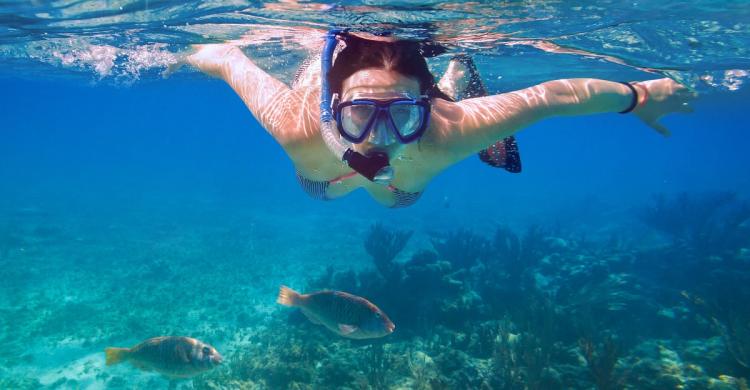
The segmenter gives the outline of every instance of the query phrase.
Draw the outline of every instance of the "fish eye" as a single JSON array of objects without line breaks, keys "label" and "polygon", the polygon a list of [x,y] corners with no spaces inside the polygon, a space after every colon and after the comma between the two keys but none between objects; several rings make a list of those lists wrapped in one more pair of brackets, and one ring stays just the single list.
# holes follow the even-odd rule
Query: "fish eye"
[{"label": "fish eye", "polygon": [[210,355],[211,353],[211,349],[208,347],[203,347],[202,351],[204,355]]}]

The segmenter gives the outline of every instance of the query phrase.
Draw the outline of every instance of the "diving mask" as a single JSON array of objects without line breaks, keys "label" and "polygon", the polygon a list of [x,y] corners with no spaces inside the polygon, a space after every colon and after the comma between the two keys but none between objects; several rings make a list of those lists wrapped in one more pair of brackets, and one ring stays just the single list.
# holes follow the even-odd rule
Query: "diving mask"
[{"label": "diving mask", "polygon": [[430,100],[425,95],[415,99],[407,95],[386,99],[379,99],[356,96],[351,100],[339,102],[338,95],[334,94],[332,104],[333,113],[341,137],[352,143],[361,143],[367,139],[374,130],[382,132],[384,128],[388,130],[390,134],[376,134],[375,143],[386,144],[392,143],[393,137],[403,144],[410,143],[420,138],[428,127],[430,112]]}]

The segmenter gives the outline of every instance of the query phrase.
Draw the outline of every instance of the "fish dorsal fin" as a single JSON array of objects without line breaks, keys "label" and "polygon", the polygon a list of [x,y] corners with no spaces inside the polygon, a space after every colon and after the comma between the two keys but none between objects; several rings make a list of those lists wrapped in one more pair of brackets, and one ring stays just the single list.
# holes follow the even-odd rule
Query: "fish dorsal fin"
[{"label": "fish dorsal fin", "polygon": [[338,328],[342,335],[348,335],[357,331],[358,327],[354,325],[344,324],[338,324]]}]

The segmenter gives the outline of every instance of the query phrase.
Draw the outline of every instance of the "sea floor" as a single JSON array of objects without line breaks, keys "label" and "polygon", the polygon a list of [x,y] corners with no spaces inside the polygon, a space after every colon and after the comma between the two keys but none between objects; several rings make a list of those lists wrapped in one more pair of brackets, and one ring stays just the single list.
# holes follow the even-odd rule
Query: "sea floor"
[{"label": "sea floor", "polygon": [[[0,388],[101,389],[161,388],[206,389],[349,388],[429,389],[456,388],[517,389],[569,388],[596,389],[746,389],[740,351],[732,351],[731,343],[745,343],[744,336],[727,336],[727,326],[746,331],[696,303],[702,290],[682,291],[677,287],[691,282],[653,275],[660,256],[695,256],[693,247],[677,248],[653,232],[638,237],[596,244],[564,233],[565,227],[537,230],[536,250],[513,255],[513,237],[530,249],[533,229],[498,239],[501,230],[473,233],[469,230],[434,230],[418,222],[404,249],[392,260],[398,276],[386,276],[363,245],[373,238],[373,221],[356,215],[272,213],[268,210],[198,211],[186,216],[150,211],[119,213],[57,213],[32,207],[14,210],[0,235]],[[314,288],[347,288],[366,296],[392,315],[398,331],[385,338],[367,342],[344,339],[308,322],[294,310],[276,305],[275,298],[281,283],[302,291]],[[141,371],[127,364],[104,367],[104,347],[129,347],[145,339],[162,335],[193,336],[218,348],[226,362],[212,371],[188,380],[171,381],[155,373]],[[491,257],[497,252],[531,260],[519,272]],[[743,273],[749,266],[745,245],[730,256]],[[386,232],[401,232],[408,224],[393,226],[382,220]],[[611,226],[592,226],[592,230],[617,230]],[[715,277],[728,283],[741,283],[735,278]],[[726,259],[713,258],[715,271]],[[735,310],[745,319],[748,306]]]}]

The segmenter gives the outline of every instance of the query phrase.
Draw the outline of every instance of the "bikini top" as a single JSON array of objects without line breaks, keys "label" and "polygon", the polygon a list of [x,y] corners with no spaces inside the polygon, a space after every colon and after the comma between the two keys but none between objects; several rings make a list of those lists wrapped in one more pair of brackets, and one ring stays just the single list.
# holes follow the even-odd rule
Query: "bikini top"
[{"label": "bikini top", "polygon": [[[305,192],[311,197],[318,200],[331,200],[332,198],[328,197],[326,193],[329,186],[340,182],[357,174],[353,172],[328,181],[317,181],[306,178],[297,171],[296,174],[298,181]],[[396,208],[404,207],[412,205],[420,198],[422,192],[409,192],[401,190],[389,184],[387,187],[394,195],[395,203],[389,207]]]}]

